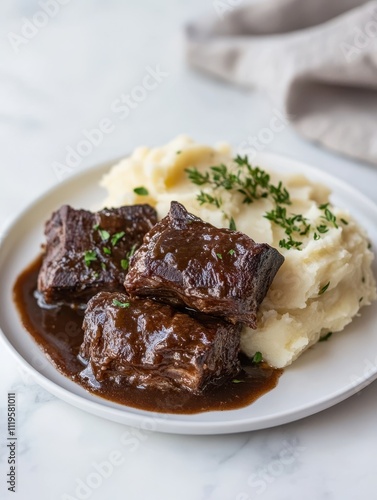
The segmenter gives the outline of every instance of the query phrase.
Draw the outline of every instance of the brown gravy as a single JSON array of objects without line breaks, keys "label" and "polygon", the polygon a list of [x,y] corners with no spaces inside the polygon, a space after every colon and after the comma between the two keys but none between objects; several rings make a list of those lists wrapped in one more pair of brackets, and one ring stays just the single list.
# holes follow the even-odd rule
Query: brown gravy
[{"label": "brown gravy", "polygon": [[14,299],[24,326],[52,362],[60,372],[93,394],[114,402],[144,410],[165,413],[190,414],[208,411],[232,410],[245,407],[276,386],[283,370],[274,370],[264,363],[252,364],[246,359],[242,358],[242,369],[235,380],[226,383],[220,387],[210,388],[197,396],[185,391],[159,391],[155,389],[142,389],[121,382],[109,381],[93,384],[81,374],[85,368],[77,356],[83,337],[82,323],[84,311],[64,306],[50,309],[40,308],[34,293],[37,286],[37,278],[42,260],[40,256],[25,270],[19,276],[14,287]]}]

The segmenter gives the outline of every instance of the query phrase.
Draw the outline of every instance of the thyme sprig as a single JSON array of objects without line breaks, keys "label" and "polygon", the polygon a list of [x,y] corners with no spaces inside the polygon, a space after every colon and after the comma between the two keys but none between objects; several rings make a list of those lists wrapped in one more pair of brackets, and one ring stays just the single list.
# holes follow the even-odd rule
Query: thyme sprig
[{"label": "thyme sprig", "polygon": [[[258,167],[252,167],[249,162],[246,156],[243,158],[239,155],[233,160],[238,167],[236,173],[229,169],[226,165],[222,164],[218,166],[211,166],[207,172],[203,173],[199,172],[196,167],[186,169],[189,179],[195,184],[201,186],[208,185],[214,190],[220,187],[228,191],[235,191],[243,195],[243,203],[250,204],[257,199],[271,197],[276,203],[285,204],[290,204],[289,193],[280,181],[277,187],[270,183],[270,175]],[[217,207],[221,206],[221,199],[213,197],[206,192],[201,190],[198,196],[198,201],[202,203],[209,203]]]},{"label": "thyme sprig", "polygon": [[[253,167],[247,158],[238,155],[234,160],[237,169],[232,169],[223,164],[212,166],[205,172],[199,172],[196,167],[185,169],[191,182],[199,186],[205,186],[211,189],[212,193],[202,189],[197,196],[197,200],[201,205],[208,204],[220,209],[223,203],[221,197],[213,195],[218,188],[242,195],[242,203],[249,204],[262,198],[269,198],[273,203],[275,207],[263,216],[285,230],[286,237],[279,240],[279,247],[289,249],[294,248],[300,251],[303,243],[300,237],[305,236],[312,230],[314,239],[318,240],[321,236],[329,231],[329,227],[339,228],[336,217],[331,211],[329,202],[318,207],[324,213],[321,217],[322,222],[313,228],[302,214],[288,214],[286,206],[291,205],[290,194],[281,181],[276,186],[270,182],[270,175],[258,167]],[[236,230],[234,219],[223,211],[224,217],[230,221],[229,228]],[[346,220],[340,219],[343,224],[348,224]]]},{"label": "thyme sprig", "polygon": [[288,249],[293,248],[300,249],[302,242],[293,238],[293,234],[295,233],[301,236],[305,236],[309,231],[311,226],[308,223],[307,219],[300,214],[293,214],[290,218],[287,214],[286,208],[277,204],[276,208],[265,214],[264,217],[283,228],[287,237],[279,241],[279,247]]}]

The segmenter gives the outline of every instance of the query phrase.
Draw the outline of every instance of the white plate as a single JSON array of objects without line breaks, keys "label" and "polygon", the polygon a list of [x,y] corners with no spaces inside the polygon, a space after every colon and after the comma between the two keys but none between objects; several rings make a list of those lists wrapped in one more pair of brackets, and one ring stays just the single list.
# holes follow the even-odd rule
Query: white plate
[{"label": "white plate", "polygon": [[[347,398],[377,378],[377,303],[363,309],[361,317],[356,318],[344,331],[333,336],[330,341],[320,343],[308,351],[283,373],[277,387],[249,406],[238,410],[202,413],[194,415],[181,415],[152,413],[116,404],[93,395],[63,376],[47,361],[37,345],[21,324],[12,301],[12,288],[17,276],[38,254],[43,237],[44,222],[60,205],[68,203],[78,208],[91,208],[103,199],[105,193],[98,186],[99,180],[113,162],[84,172],[67,180],[47,192],[20,215],[5,235],[0,250],[0,324],[2,341],[21,365],[34,376],[36,382],[61,399],[84,410],[107,419],[142,428],[165,432],[187,434],[215,434],[240,432],[270,427],[296,420],[323,410]],[[351,187],[323,172],[293,160],[269,154],[262,154],[256,159],[262,168],[285,172],[302,172],[313,180],[325,183],[333,190],[332,201],[337,205],[346,207],[368,232],[374,248],[377,248],[377,206]]]}]

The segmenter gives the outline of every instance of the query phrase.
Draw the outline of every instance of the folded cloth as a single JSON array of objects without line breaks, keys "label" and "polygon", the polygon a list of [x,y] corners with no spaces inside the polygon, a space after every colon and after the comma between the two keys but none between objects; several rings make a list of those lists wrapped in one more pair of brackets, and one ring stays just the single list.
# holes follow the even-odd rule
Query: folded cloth
[{"label": "folded cloth", "polygon": [[187,25],[187,55],[189,63],[196,67],[233,83],[267,90],[280,110],[284,112],[295,128],[307,138],[338,152],[366,161],[377,164],[377,1],[368,2],[357,0],[266,0],[262,2],[242,5],[242,0],[213,0],[214,13],[209,17]]}]

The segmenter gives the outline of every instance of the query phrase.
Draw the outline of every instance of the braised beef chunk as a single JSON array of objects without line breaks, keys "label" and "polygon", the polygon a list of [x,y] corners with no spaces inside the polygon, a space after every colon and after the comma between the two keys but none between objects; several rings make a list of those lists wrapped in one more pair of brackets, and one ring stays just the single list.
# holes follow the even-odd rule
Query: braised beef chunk
[{"label": "braised beef chunk", "polygon": [[257,243],[243,233],[226,229],[219,229],[191,214],[179,203],[172,202],[170,212],[145,235],[144,242],[133,258],[125,283],[126,290],[132,296],[144,296],[175,305],[184,305],[202,312],[225,318],[233,323],[241,322],[255,329],[257,311],[284,259],[277,250],[266,244]]},{"label": "braised beef chunk", "polygon": [[141,245],[144,236],[157,221],[156,211],[148,205],[126,206],[114,209],[105,209],[97,213],[93,213],[86,210],[76,210],[66,204],[52,215],[45,227],[46,242],[44,259],[38,278],[38,289],[43,295],[46,303],[64,302],[68,303],[85,302],[100,290],[122,290],[131,254]]},{"label": "braised beef chunk", "polygon": [[84,340],[79,354],[90,363],[95,378],[99,381],[109,378],[125,377],[127,383],[138,386],[164,389],[171,388],[184,389],[197,394],[210,384],[217,384],[236,374],[239,370],[238,356],[241,325],[234,326],[220,319],[198,313],[189,314],[175,309],[168,305],[147,299],[134,299],[123,293],[100,292],[90,300],[87,307],[83,324]]}]

